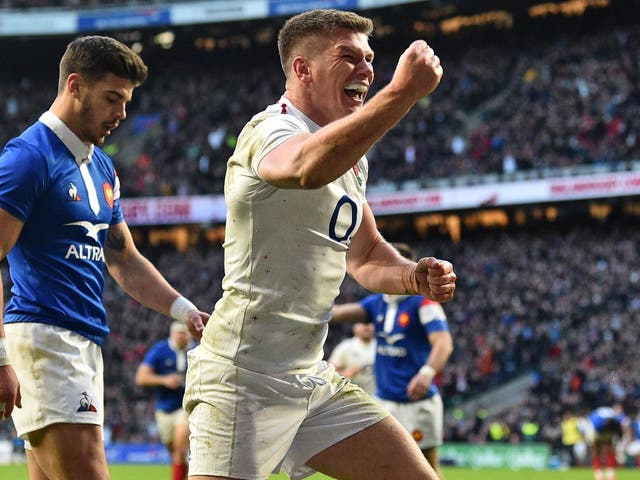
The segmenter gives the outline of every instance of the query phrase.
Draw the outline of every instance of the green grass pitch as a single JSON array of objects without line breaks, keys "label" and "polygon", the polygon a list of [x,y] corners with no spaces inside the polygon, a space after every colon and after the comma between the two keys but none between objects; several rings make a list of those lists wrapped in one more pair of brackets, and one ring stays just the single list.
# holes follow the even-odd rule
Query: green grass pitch
[{"label": "green grass pitch", "polygon": [[[590,468],[573,469],[562,471],[545,470],[541,471],[527,470],[469,469],[448,467],[443,470],[447,480],[593,480],[593,474]],[[111,465],[111,480],[170,480],[170,467],[165,465]],[[28,480],[26,465],[22,464],[0,465],[0,480]],[[631,480],[640,478],[640,471],[636,469],[617,469],[616,474],[616,480]],[[332,480],[326,476],[317,474],[309,478],[309,480]],[[286,475],[272,475],[269,480],[289,480]]]}]

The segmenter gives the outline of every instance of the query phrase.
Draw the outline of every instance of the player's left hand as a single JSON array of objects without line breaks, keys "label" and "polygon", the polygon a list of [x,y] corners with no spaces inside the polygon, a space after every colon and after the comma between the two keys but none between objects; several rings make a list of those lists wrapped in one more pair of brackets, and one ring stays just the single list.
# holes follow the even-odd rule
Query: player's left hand
[{"label": "player's left hand", "polygon": [[440,260],[433,257],[426,257],[420,259],[417,263],[415,270],[415,278],[418,288],[420,294],[430,299],[440,303],[446,302],[452,299],[456,287],[455,282],[457,278],[451,263],[445,260]]},{"label": "player's left hand", "polygon": [[210,315],[204,312],[196,310],[191,310],[187,316],[186,325],[190,333],[195,340],[199,342],[200,341],[205,327],[209,319]]},{"label": "player's left hand", "polygon": [[20,386],[15,372],[10,364],[0,366],[0,421],[10,418],[12,412],[13,412],[14,407],[22,408],[21,399]]},{"label": "player's left hand", "polygon": [[419,373],[412,378],[407,387],[407,394],[408,398],[412,401],[416,401],[424,398],[429,390],[431,383],[431,379],[429,379],[425,376]]}]

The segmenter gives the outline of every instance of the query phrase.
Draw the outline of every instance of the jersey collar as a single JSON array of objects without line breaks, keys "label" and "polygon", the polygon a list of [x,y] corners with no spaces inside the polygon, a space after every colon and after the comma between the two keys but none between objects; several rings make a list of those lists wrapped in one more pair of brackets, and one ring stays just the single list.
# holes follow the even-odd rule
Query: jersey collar
[{"label": "jersey collar", "polygon": [[301,111],[295,107],[291,101],[283,94],[278,103],[279,106],[286,105],[286,110],[290,110],[295,116],[302,119],[309,127],[311,134],[322,128]]},{"label": "jersey collar", "polygon": [[407,298],[411,296],[409,295],[399,295],[383,294],[383,298],[386,303],[393,303],[398,304],[400,303]]},{"label": "jersey collar", "polygon": [[91,163],[94,147],[93,143],[87,147],[62,121],[57,115],[50,111],[46,111],[40,116],[39,121],[46,125],[49,129],[53,131],[73,155],[78,166],[84,163]]}]

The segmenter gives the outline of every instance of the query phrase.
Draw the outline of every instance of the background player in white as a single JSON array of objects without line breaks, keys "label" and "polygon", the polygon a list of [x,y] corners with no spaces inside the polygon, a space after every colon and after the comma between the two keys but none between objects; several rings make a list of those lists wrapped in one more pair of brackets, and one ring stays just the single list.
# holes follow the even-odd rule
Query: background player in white
[{"label": "background player in white", "polygon": [[438,478],[406,430],[363,390],[338,374],[322,358],[331,310],[346,271],[367,289],[398,294],[421,294],[441,302],[453,298],[455,277],[451,263],[430,257],[415,263],[403,257],[381,237],[365,197],[368,163],[363,155],[421,99],[436,88],[443,73],[438,58],[424,41],[414,41],[401,56],[391,82],[364,105],[373,77],[373,55],[368,40],[373,22],[353,13],[334,10],[314,10],[290,18],[279,32],[278,45],[287,86],[280,100],[252,118],[240,133],[234,154],[228,161],[225,185],[227,212],[223,290],[199,345],[189,353],[185,406],[190,415],[190,479],[267,479],[270,472],[283,469],[294,479],[304,478],[317,470],[339,479],[395,480],[434,479]]},{"label": "background player in white", "polygon": [[[89,36],[76,39],[69,44],[60,62],[58,93],[50,109],[18,137],[8,142],[0,157],[0,259],[8,256],[10,274],[13,281],[12,296],[0,321],[0,414],[6,419],[11,413],[19,437],[24,438],[30,480],[103,480],[109,478],[102,437],[103,417],[103,370],[101,346],[109,331],[102,299],[105,264],[116,281],[136,300],[159,312],[190,323],[196,335],[208,317],[172,288],[152,264],[137,251],[120,209],[118,178],[110,158],[98,147],[126,116],[126,105],[131,99],[134,88],[146,79],[147,68],[139,57],[124,45],[109,37]],[[0,281],[0,303],[3,297]]]},{"label": "background player in white", "polygon": [[630,416],[630,421],[626,429],[625,448],[625,453],[633,459],[633,465],[636,467],[640,467],[640,413],[634,405],[636,412],[634,416]]},{"label": "background player in white", "polygon": [[[425,456],[442,480],[444,476],[440,467],[438,447],[443,443],[443,403],[433,377],[444,368],[453,350],[453,344],[445,313],[440,304],[418,295],[394,295],[372,294],[360,301],[333,306],[333,322],[370,322],[375,325],[377,345],[375,363],[376,397],[414,438]],[[406,258],[415,260],[415,255],[409,245],[395,242],[394,246]]]},{"label": "background player in white", "polygon": [[373,368],[374,364],[376,347],[375,334],[375,329],[372,323],[358,322],[353,325],[353,336],[343,340],[335,346],[330,355],[329,361],[336,369],[338,373],[350,379],[360,386],[370,395],[374,395],[375,391],[375,380]]},{"label": "background player in white", "polygon": [[155,388],[155,418],[161,440],[172,456],[172,480],[183,480],[187,478],[187,456],[189,445],[188,421],[186,413],[182,407],[187,361],[187,353],[194,345],[185,324],[176,320],[171,324],[168,338],[156,342],[146,353],[136,372],[135,381],[136,385]]}]

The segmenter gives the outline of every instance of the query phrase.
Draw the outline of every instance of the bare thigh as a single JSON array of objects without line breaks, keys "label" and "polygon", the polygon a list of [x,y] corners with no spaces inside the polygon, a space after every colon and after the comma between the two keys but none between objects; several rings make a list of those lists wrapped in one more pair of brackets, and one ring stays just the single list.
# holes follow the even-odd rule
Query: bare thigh
[{"label": "bare thigh", "polygon": [[424,455],[429,463],[435,470],[440,480],[445,480],[443,472],[440,465],[439,456],[439,451],[437,447],[433,447],[422,450]]},{"label": "bare thigh", "polygon": [[370,427],[339,442],[314,456],[306,464],[318,471],[338,479],[361,480],[438,480],[437,476],[412,438],[394,417],[390,416]]},{"label": "bare thigh", "polygon": [[172,455],[174,463],[182,464],[186,463],[189,446],[189,429],[188,424],[179,424],[175,426],[174,435],[174,439],[171,443],[169,449]]},{"label": "bare thigh", "polygon": [[33,450],[27,454],[30,476],[30,480],[110,480],[103,443],[101,428],[97,425],[83,424],[57,423],[28,434],[28,439]]}]

